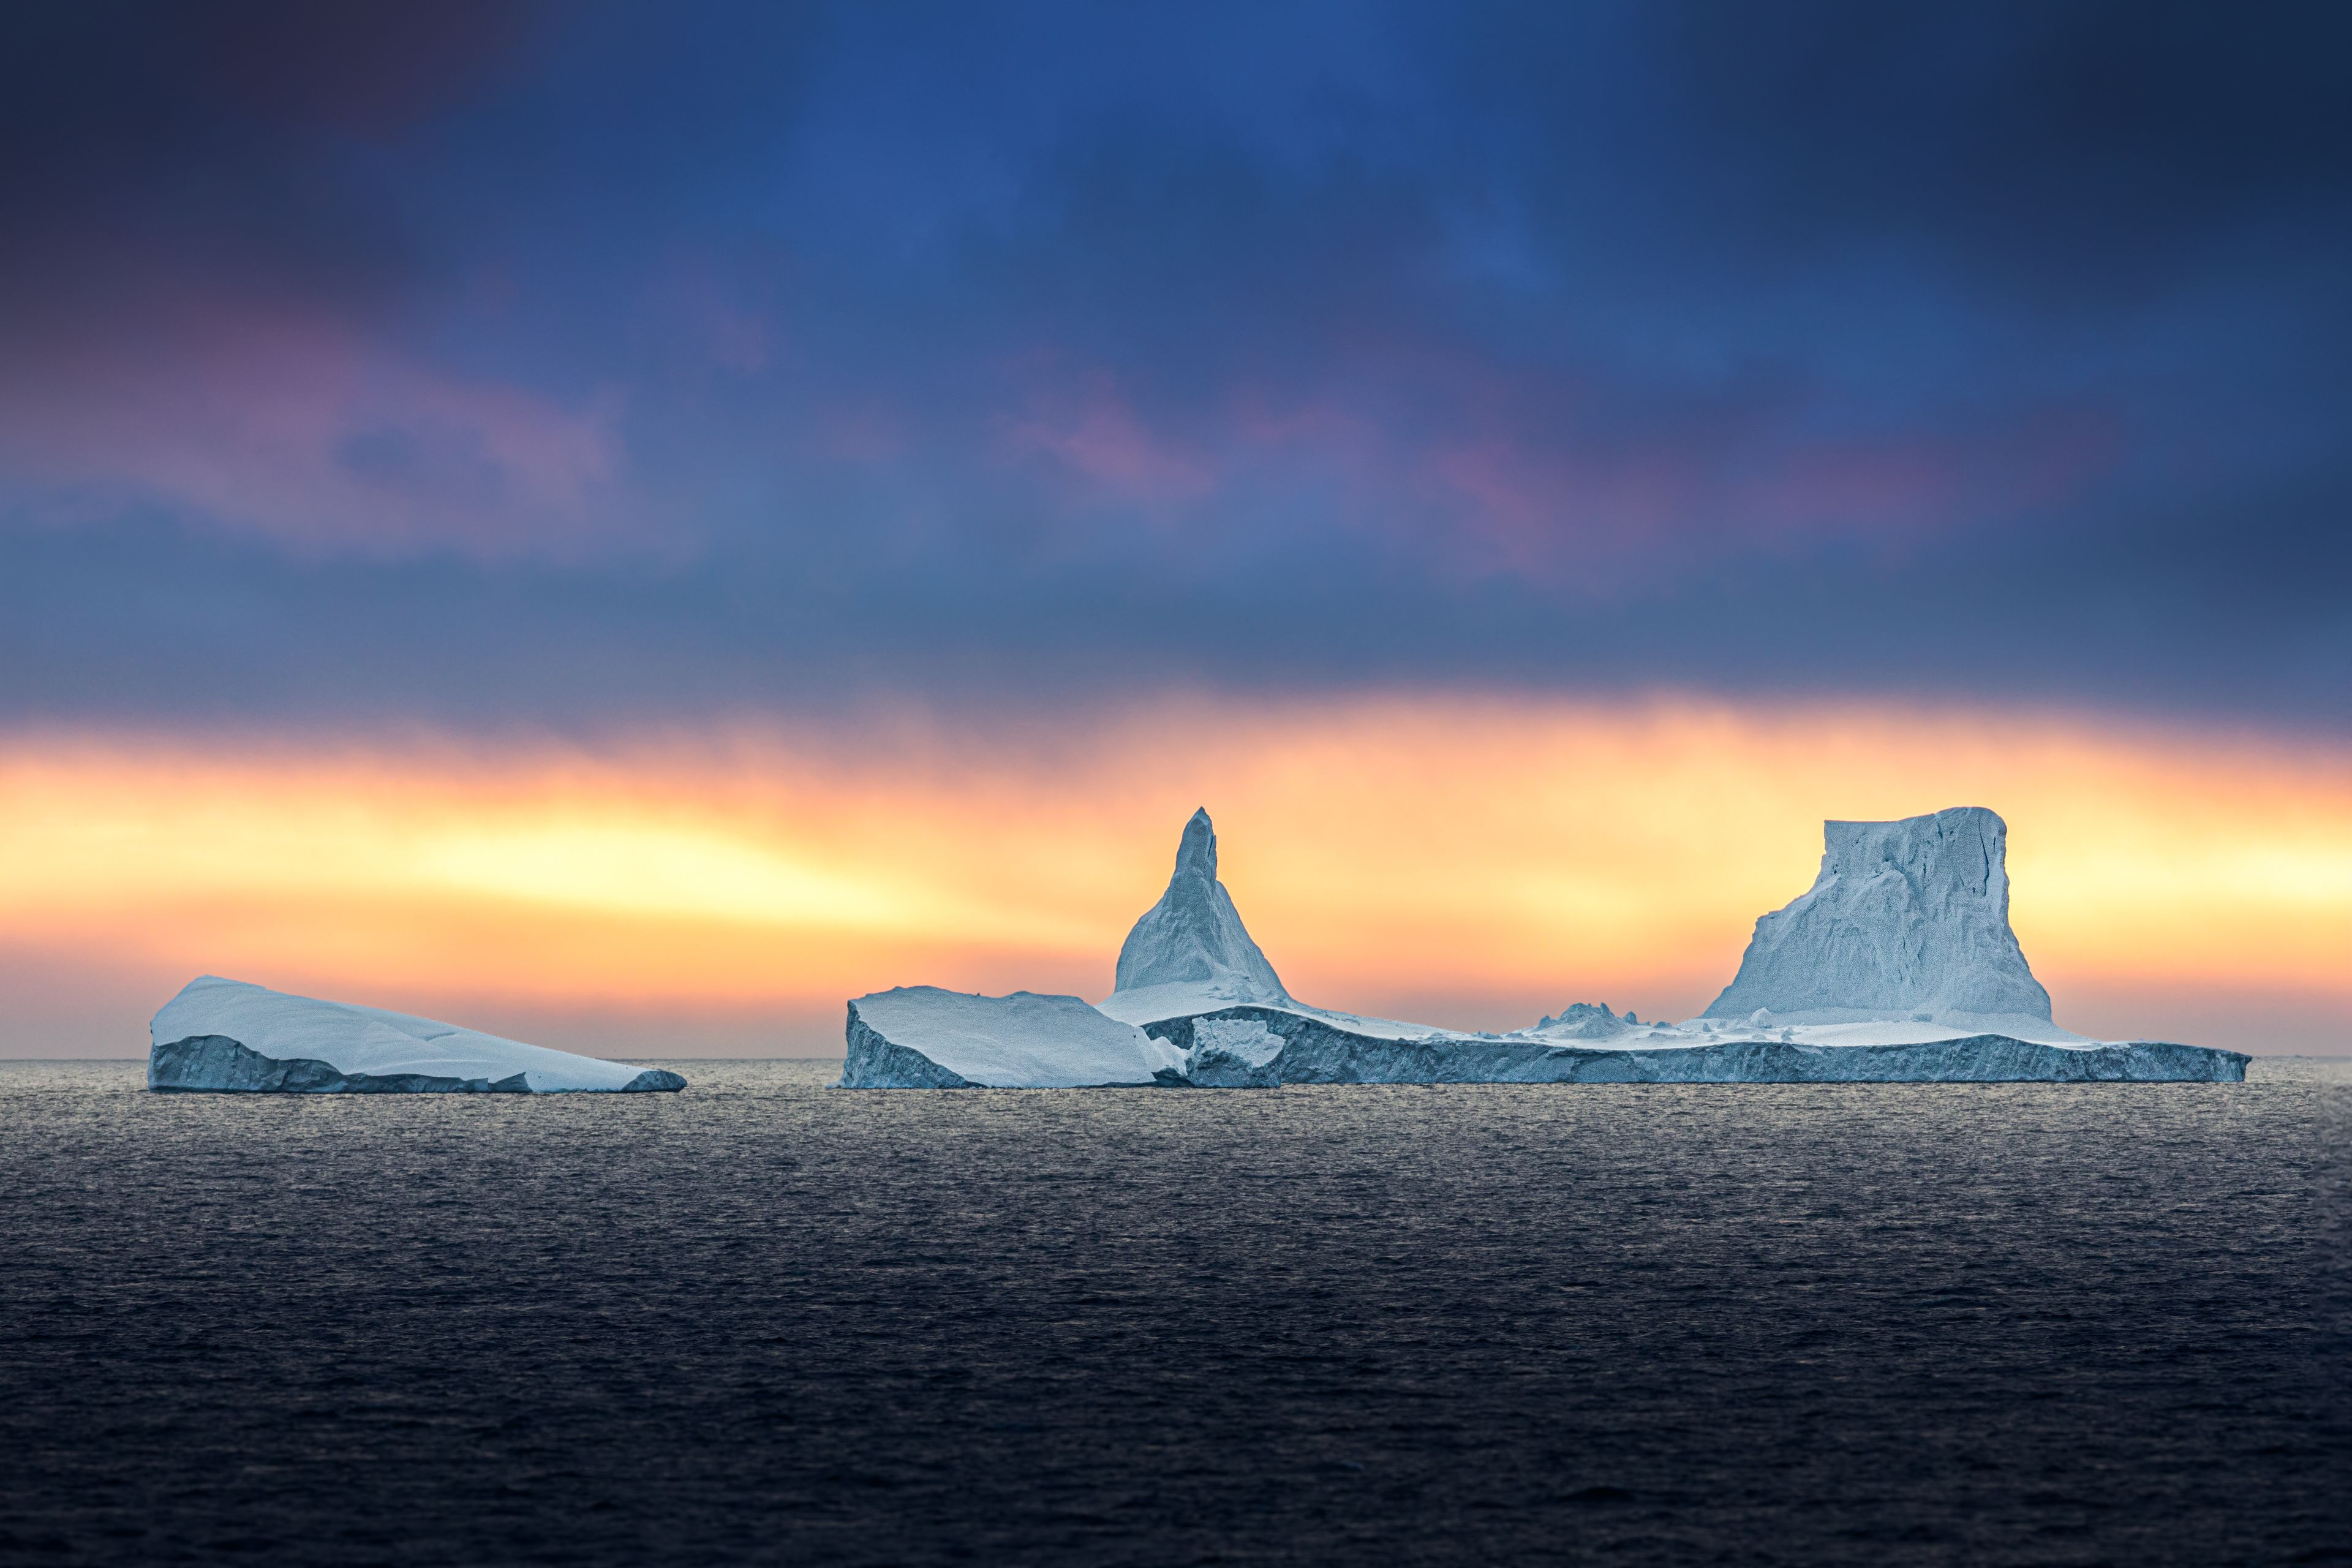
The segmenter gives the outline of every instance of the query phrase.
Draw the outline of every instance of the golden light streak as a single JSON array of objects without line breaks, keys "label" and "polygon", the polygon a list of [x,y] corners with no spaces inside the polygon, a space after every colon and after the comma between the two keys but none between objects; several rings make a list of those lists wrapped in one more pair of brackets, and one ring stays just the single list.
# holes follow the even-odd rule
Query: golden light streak
[{"label": "golden light streak", "polygon": [[1687,1015],[1729,978],[1754,919],[1810,884],[1824,817],[1886,817],[1973,803],[2009,819],[2015,926],[2066,1022],[2068,986],[2105,995],[2146,980],[2252,997],[2291,993],[2352,1014],[2352,754],[2341,749],[2030,713],[1845,706],[1738,709],[1685,701],[1602,704],[1423,696],[1325,706],[1182,704],[982,735],[908,721],[858,731],[647,736],[594,752],[548,745],[306,748],[294,742],[24,732],[0,738],[0,948],[112,961],[177,979],[206,970],[426,1010],[433,997],[513,997],[570,1006],[836,1005],[843,997],[898,982],[1106,992],[1119,938],[1164,882],[1178,827],[1196,804],[1217,816],[1227,881],[1261,942],[1300,995],[1369,1011],[1454,1010],[1434,1021],[1495,1026],[1580,998]]}]

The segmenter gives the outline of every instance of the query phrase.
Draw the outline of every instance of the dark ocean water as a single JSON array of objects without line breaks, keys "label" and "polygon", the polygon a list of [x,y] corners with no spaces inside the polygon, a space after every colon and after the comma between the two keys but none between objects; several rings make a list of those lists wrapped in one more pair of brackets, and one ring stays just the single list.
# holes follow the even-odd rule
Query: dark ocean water
[{"label": "dark ocean water", "polygon": [[2245,1085],[1573,1086],[925,1093],[829,1092],[818,1063],[677,1064],[694,1084],[681,1096],[289,1098],[146,1095],[132,1064],[0,1066],[0,1560],[50,1563],[2194,1563],[2352,1562],[2352,1069],[2263,1062]]}]

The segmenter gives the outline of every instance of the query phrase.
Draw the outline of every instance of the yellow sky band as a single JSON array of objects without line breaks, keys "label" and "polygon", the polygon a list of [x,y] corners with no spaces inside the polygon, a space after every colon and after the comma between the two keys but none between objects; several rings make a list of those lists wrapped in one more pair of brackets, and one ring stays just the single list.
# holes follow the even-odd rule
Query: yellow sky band
[{"label": "yellow sky band", "polygon": [[1178,827],[1199,804],[1217,816],[1227,885],[1297,994],[1369,1011],[1436,1002],[1472,1015],[1430,1020],[1478,1026],[1527,1023],[1509,1009],[1590,998],[1686,1015],[1731,975],[1754,919],[1810,885],[1824,817],[1892,818],[1955,805],[1990,805],[2010,822],[2014,927],[2065,1023],[2097,1025],[2078,1005],[2145,981],[2352,1007],[2352,752],[2323,744],[2023,711],[1467,700],[1435,693],[1330,705],[1180,703],[984,732],[910,716],[845,737],[772,729],[635,736],[600,746],[472,746],[428,737],[327,749],[289,741],[46,731],[0,735],[0,944],[17,954],[63,954],[177,982],[202,970],[397,1005],[457,996],[580,1006],[837,1005],[841,998],[897,982],[1106,993],[1119,937],[1164,881]]}]

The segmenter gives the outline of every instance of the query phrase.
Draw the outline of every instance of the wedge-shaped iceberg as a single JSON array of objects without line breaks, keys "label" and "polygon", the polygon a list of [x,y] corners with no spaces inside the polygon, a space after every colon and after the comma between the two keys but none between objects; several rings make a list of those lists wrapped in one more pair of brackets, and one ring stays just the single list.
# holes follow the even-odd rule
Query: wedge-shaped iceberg
[{"label": "wedge-shaped iceberg", "polygon": [[192,982],[157,1014],[151,1026],[150,1089],[161,1090],[327,1093],[442,1092],[673,1091],[686,1087],[680,1075],[535,1047],[415,1016],[285,994],[247,984],[206,975]]},{"label": "wedge-shaped iceberg", "polygon": [[1459,1032],[1316,1008],[1289,996],[1216,879],[1216,839],[1205,811],[1186,824],[1170,889],[1131,931],[1117,965],[1117,990],[1097,1007],[1068,996],[982,997],[914,987],[851,1003],[845,1087],[1084,1086],[1270,1087],[1291,1083],[2007,1081],[2242,1080],[2246,1056],[2166,1042],[2094,1042],[2058,1026],[2009,926],[2004,824],[1991,811],[1967,808],[1891,823],[1827,823],[1823,868],[1811,892],[1760,921],[1738,975],[1708,1014],[1682,1025],[1641,1024],[1597,1004],[1574,1004],[1533,1028],[1507,1034]]},{"label": "wedge-shaped iceberg", "polygon": [[870,994],[849,1003],[843,1088],[1093,1087],[1153,1084],[1181,1066],[1177,1050],[1129,1024],[1119,1023],[1076,996],[1020,993],[995,998],[917,985]]}]

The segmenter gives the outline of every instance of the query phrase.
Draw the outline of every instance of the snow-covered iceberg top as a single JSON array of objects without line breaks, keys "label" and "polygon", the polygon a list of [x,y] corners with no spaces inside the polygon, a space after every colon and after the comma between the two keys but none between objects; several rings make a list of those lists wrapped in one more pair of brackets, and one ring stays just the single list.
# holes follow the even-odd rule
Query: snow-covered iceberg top
[{"label": "snow-covered iceberg top", "polygon": [[2051,997],[2032,974],[2010,924],[2005,822],[1983,807],[1962,807],[1888,822],[1831,821],[1824,824],[1825,851],[1814,886],[1786,907],[1760,917],[1735,978],[1702,1016],[1746,1019],[1760,1012],[1782,1022],[1825,1023],[1877,1019],[2022,1018],[2050,1023]]},{"label": "snow-covered iceberg top", "polygon": [[916,985],[869,994],[848,1004],[844,1087],[1013,1087],[1062,1088],[1151,1084],[1181,1065],[1181,1053],[1134,1026],[1113,1018],[1075,996],[1021,992],[999,998]]},{"label": "snow-covered iceberg top", "polygon": [[686,1081],[677,1074],[535,1047],[426,1018],[353,1005],[304,997],[212,975],[194,979],[158,1012],[151,1026],[150,1087],[156,1089],[289,1092],[640,1091],[682,1089]]}]

